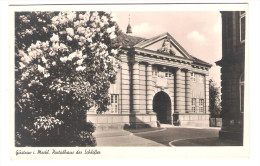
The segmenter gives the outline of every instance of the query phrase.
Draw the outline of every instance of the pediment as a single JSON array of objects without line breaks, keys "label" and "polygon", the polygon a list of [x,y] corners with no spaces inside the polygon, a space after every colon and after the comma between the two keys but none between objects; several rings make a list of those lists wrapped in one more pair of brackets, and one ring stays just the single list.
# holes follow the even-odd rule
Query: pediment
[{"label": "pediment", "polygon": [[189,54],[187,52],[172,36],[167,33],[160,35],[140,43],[134,46],[136,47],[148,50],[155,51],[161,53],[169,54],[175,56],[179,57],[186,58],[190,59],[191,58]]}]

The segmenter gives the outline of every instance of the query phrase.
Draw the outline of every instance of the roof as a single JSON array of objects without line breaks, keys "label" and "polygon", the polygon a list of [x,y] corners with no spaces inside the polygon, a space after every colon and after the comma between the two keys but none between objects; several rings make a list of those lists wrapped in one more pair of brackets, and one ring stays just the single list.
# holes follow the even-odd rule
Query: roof
[{"label": "roof", "polygon": [[196,64],[201,65],[205,65],[210,67],[212,66],[211,64],[204,61],[189,54],[169,33],[164,33],[162,34],[149,39],[147,39],[140,37],[129,35],[126,34],[121,31],[120,30],[116,39],[115,38],[115,43],[119,44],[121,48],[132,48],[136,47],[139,48],[139,46],[143,46],[154,40],[156,40],[166,35],[167,36],[185,53],[190,59],[191,60]]},{"label": "roof", "polygon": [[135,45],[145,40],[148,40],[146,39],[141,37],[131,36],[133,35],[128,35],[124,33],[121,30],[120,32],[119,30],[118,35],[114,42],[120,45],[121,47],[126,48],[131,48]]},{"label": "roof", "polygon": [[211,67],[213,65],[209,63],[202,60],[191,55],[190,56],[195,60],[193,61],[197,64],[201,64],[206,65]]}]

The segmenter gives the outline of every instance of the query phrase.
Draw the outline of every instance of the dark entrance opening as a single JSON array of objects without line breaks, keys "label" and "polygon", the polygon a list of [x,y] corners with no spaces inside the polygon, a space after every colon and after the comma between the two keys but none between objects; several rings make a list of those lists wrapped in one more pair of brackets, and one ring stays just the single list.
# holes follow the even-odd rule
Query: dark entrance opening
[{"label": "dark entrance opening", "polygon": [[170,98],[167,93],[166,93],[162,91],[156,94],[153,99],[153,111],[157,113],[157,120],[161,123],[166,123],[170,124],[171,122],[171,118],[170,120],[171,114],[171,102]]}]

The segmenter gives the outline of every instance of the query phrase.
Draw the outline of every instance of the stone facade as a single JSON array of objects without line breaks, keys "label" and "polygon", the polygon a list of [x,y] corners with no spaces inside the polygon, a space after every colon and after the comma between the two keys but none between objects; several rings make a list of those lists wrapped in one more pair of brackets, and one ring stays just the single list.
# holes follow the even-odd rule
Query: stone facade
[{"label": "stone facade", "polygon": [[222,59],[216,63],[221,67],[221,81],[222,90],[221,88],[222,98],[222,128],[219,134],[220,139],[224,139],[243,140],[243,134],[244,100],[244,80],[245,58],[245,17],[246,13],[237,11],[231,12],[221,12],[222,18],[222,55]]},{"label": "stone facade", "polygon": [[100,115],[97,115],[94,108],[88,112],[87,121],[93,122],[102,130],[113,128],[114,129],[129,127],[137,128],[142,127],[157,127],[157,122],[171,124],[176,124],[184,126],[209,126],[209,98],[208,71],[211,65],[190,55],[170,34],[166,33],[150,39],[144,39],[122,34],[124,35],[120,40],[122,46],[121,67],[118,72],[116,82],[112,84],[109,92],[111,95],[111,105],[110,110]]}]

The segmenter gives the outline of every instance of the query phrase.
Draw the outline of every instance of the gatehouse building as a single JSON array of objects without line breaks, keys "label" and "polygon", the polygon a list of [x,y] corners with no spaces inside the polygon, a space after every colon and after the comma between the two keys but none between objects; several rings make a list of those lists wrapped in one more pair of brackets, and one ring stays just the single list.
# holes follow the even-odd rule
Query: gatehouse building
[{"label": "gatehouse building", "polygon": [[127,26],[127,35],[121,32],[117,39],[121,46],[122,54],[120,55],[121,59],[121,67],[117,74],[116,81],[111,84],[109,91],[111,98],[109,110],[101,114],[97,114],[94,108],[88,111],[86,120],[95,123],[98,128],[102,130],[111,129],[115,129],[129,127],[137,128],[142,127],[156,127],[160,123],[185,126],[209,126],[209,70],[212,65],[189,54],[168,32],[149,39],[145,39],[140,37],[131,36],[131,26]]}]

